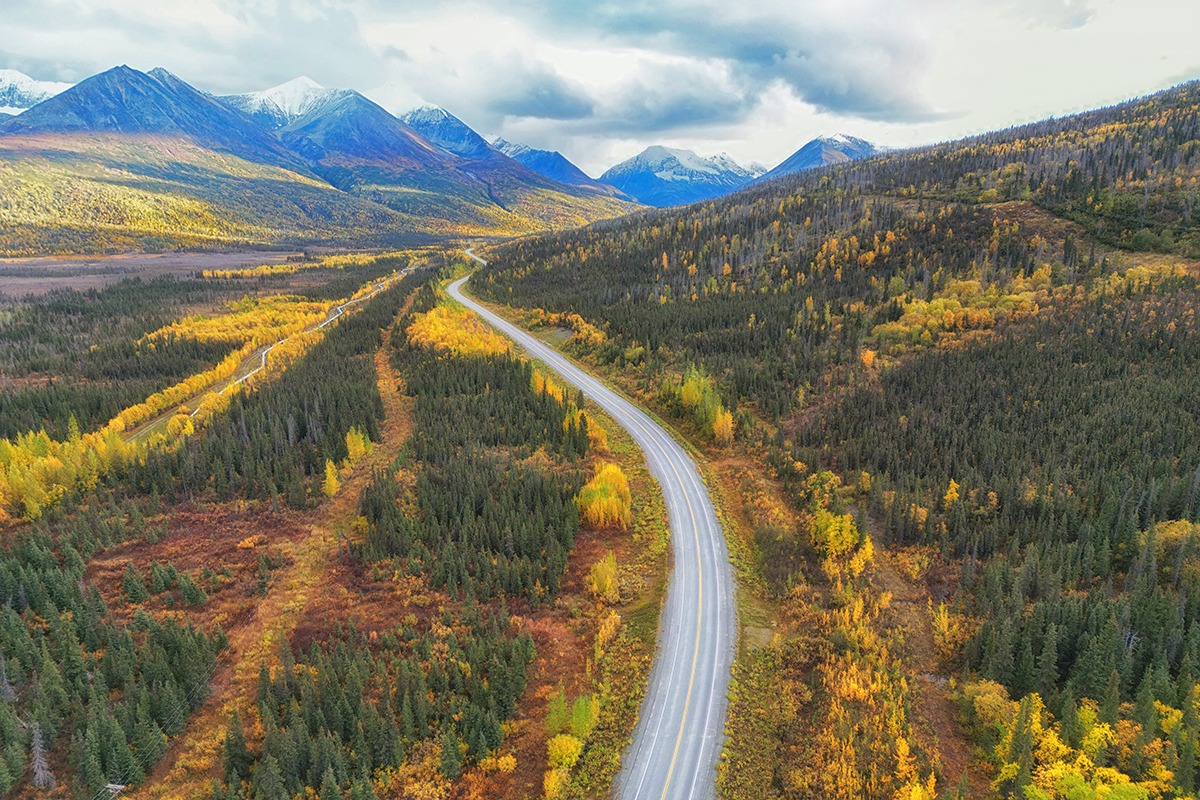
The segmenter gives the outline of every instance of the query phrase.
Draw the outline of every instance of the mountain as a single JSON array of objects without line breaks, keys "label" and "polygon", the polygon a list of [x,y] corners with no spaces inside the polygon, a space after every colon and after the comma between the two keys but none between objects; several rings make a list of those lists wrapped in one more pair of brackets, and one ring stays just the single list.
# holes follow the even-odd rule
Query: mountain
[{"label": "mountain", "polygon": [[122,65],[91,77],[15,117],[0,121],[0,134],[32,134],[77,132],[143,135],[185,136],[203,147],[219,152],[225,152],[256,162],[304,171],[306,166],[269,132],[245,114],[196,89],[164,69],[158,68],[145,73]]},{"label": "mountain", "polygon": [[302,76],[266,90],[238,95],[220,96],[219,100],[245,113],[271,129],[282,128],[303,116],[315,106],[340,91],[327,89],[306,76]]},{"label": "mountain", "polygon": [[762,175],[758,180],[766,180],[819,167],[842,163],[867,157],[881,153],[882,149],[863,139],[843,134],[838,134],[834,136],[814,138],[774,168]]},{"label": "mountain", "polygon": [[456,155],[470,159],[484,159],[494,157],[497,152],[484,138],[454,115],[436,106],[425,106],[412,110],[400,116],[400,120],[434,144]]},{"label": "mountain", "polygon": [[746,185],[763,173],[762,168],[757,165],[751,168],[741,166],[725,153],[706,159],[689,150],[675,149],[659,146],[651,146],[638,155],[612,167],[599,177],[599,181],[615,187],[643,204],[660,207],[686,204],[726,195]]},{"label": "mountain", "polygon": [[[495,147],[453,114],[437,106],[425,106],[406,113],[399,118],[421,135],[447,153],[462,159],[461,169],[473,179],[485,185],[488,197],[503,208],[521,207],[537,209],[534,213],[537,218],[556,227],[567,219],[560,212],[578,216],[572,209],[578,206],[588,207],[598,203],[606,207],[611,203],[629,200],[610,186],[596,182],[579,171],[584,180],[563,180],[535,169]],[[556,204],[546,203],[552,195],[560,198]]]},{"label": "mountain", "polygon": [[510,142],[497,136],[492,142],[492,146],[504,154],[544,176],[561,183],[582,186],[591,186],[598,185],[597,181],[589,176],[573,163],[557,151],[535,149],[525,145]]},{"label": "mountain", "polygon": [[278,131],[278,136],[287,147],[311,162],[357,160],[400,166],[439,169],[447,167],[450,161],[445,154],[379,105],[354,90],[328,91],[308,102],[303,113]]},{"label": "mountain", "polygon": [[409,117],[438,137],[435,142],[356,91],[346,91],[329,95],[312,106],[306,114],[278,131],[282,143],[314,165],[313,169],[333,185],[423,221],[421,227],[447,233],[475,232],[514,233],[574,225],[622,213],[631,207],[607,193],[558,184],[535,173],[492,148],[460,120],[444,112]]},{"label": "mountain", "polygon": [[[194,247],[233,243],[356,242],[365,246],[467,235],[508,235],[581,225],[624,213],[635,207],[606,189],[560,185],[483,144],[482,158],[467,158],[435,144],[356,90],[329,90],[304,77],[261,92],[218,98],[198,90],[161,68],[145,73],[122,66],[96,75],[14,117],[0,118],[0,198],[0,254],[116,250],[137,247]],[[446,130],[460,122],[446,115]]]},{"label": "mountain", "polygon": [[0,255],[34,255],[52,253],[101,253],[133,250],[198,249],[243,245],[310,242],[360,246],[365,242],[381,245],[429,241],[429,231],[416,220],[364,198],[342,192],[322,180],[282,168],[207,149],[182,136],[71,132],[0,135],[0,198]]},{"label": "mountain", "polygon": [[0,113],[15,115],[70,88],[73,84],[36,80],[16,70],[0,69]]}]

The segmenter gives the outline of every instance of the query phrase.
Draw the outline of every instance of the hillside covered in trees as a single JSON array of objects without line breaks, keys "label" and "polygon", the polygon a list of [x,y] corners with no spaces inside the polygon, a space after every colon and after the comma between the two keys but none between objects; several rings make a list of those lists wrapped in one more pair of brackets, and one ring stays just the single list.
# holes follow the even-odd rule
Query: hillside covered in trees
[{"label": "hillside covered in trees", "polygon": [[[631,217],[497,247],[471,283],[483,298],[517,307],[526,320],[569,331],[566,348],[620,379],[710,443],[720,439],[704,428],[721,402],[732,410],[734,451],[764,460],[791,510],[750,514],[757,559],[746,573],[774,603],[785,637],[748,656],[738,691],[758,691],[767,717],[745,736],[736,717],[722,790],[727,797],[890,797],[903,786],[906,796],[1186,798],[1196,790],[1200,710],[1196,677],[1200,584],[1193,566],[1200,513],[1200,391],[1195,310],[1200,299],[1200,85],[1193,83],[1115,107],[771,181],[716,202]],[[946,783],[951,749],[920,734],[920,716],[947,695],[982,759]],[[927,608],[907,617],[933,632],[928,652],[883,622],[907,611],[887,608],[901,572],[912,577]],[[868,529],[881,550],[862,576],[814,566]],[[904,743],[881,745],[863,718],[872,713]],[[834,523],[828,512],[857,514],[854,525]]]}]

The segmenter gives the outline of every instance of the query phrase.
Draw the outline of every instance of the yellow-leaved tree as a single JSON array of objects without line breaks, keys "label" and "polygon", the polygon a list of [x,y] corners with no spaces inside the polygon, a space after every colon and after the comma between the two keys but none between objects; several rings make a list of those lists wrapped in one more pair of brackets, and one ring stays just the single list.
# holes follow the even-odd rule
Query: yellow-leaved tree
[{"label": "yellow-leaved tree", "polygon": [[332,459],[327,459],[325,467],[325,475],[322,487],[323,491],[326,496],[331,498],[338,492],[340,485],[337,468]]},{"label": "yellow-leaved tree", "polygon": [[371,442],[368,436],[362,431],[356,427],[352,427],[346,434],[345,439],[347,450],[347,462],[352,465],[371,450]]},{"label": "yellow-leaved tree", "polygon": [[583,519],[594,528],[604,528],[616,525],[623,530],[627,528],[631,520],[631,495],[627,479],[620,467],[615,463],[602,462],[597,468],[592,479],[582,488],[577,497],[576,501]]},{"label": "yellow-leaved tree", "polygon": [[615,603],[620,599],[617,575],[617,565],[614,552],[609,550],[605,556],[591,567],[588,576],[588,583],[590,591],[599,599],[611,603]]}]

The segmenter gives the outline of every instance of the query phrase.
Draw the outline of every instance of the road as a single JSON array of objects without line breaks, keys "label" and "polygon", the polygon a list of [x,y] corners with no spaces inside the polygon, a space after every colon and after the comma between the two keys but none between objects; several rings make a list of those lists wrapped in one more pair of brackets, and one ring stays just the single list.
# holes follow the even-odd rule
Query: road
[{"label": "road", "polygon": [[[273,349],[297,335],[293,334],[268,345],[264,345],[244,360],[236,375],[223,382],[206,388],[194,396],[156,416],[138,427],[127,435],[127,440],[132,442],[144,438],[166,423],[182,409],[192,408],[188,416],[195,417],[200,411],[199,401],[211,394],[221,394],[241,384],[266,368],[268,356]],[[306,329],[301,333],[307,333],[324,328],[342,317],[350,306],[369,300],[391,285],[407,276],[414,268],[410,266],[374,284],[370,292],[358,298],[346,301],[330,309],[323,321]]]},{"label": "road", "polygon": [[[734,581],[724,535],[695,463],[672,437],[637,406],[597,380],[554,349],[463,294],[464,277],[449,285],[448,292],[592,399],[628,431],[644,451],[651,472],[660,483],[668,511],[672,542],[673,568],[659,630],[659,649],[633,739],[623,757],[613,795],[621,800],[704,800],[715,795],[716,767],[723,742],[728,689],[737,633]],[[468,250],[470,258],[486,263]]]}]

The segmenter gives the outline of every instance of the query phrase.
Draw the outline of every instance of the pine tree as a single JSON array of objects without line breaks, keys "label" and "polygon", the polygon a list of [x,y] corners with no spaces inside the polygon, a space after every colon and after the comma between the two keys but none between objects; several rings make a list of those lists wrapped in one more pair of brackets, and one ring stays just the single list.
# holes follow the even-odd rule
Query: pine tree
[{"label": "pine tree", "polygon": [[335,778],[334,773],[332,768],[327,768],[324,772],[318,796],[319,800],[342,800],[342,795]]},{"label": "pine tree", "polygon": [[149,772],[162,756],[166,749],[167,739],[163,732],[150,716],[148,705],[139,705],[136,714],[136,719],[132,744],[136,752],[139,764],[144,771]]},{"label": "pine tree", "polygon": [[143,602],[149,599],[150,594],[140,575],[131,563],[127,563],[122,582],[123,589],[129,602],[134,604]]},{"label": "pine tree", "polygon": [[1042,649],[1039,655],[1036,668],[1036,690],[1046,699],[1052,697],[1056,691],[1059,676],[1058,667],[1058,631],[1055,623],[1050,623],[1045,632]]},{"label": "pine tree", "polygon": [[1110,673],[1100,710],[1100,716],[1101,720],[1114,726],[1118,719],[1121,696],[1120,692],[1121,682],[1119,672],[1114,668]]},{"label": "pine tree", "polygon": [[182,599],[185,604],[194,606],[202,604],[209,598],[201,587],[196,584],[190,576],[185,574],[180,577],[179,583]]},{"label": "pine tree", "polygon": [[459,740],[448,726],[442,735],[441,760],[441,772],[447,779],[456,780],[461,774],[462,761]]},{"label": "pine tree", "polygon": [[248,776],[252,758],[247,746],[243,727],[239,713],[235,710],[227,727],[226,733],[222,748],[223,770],[227,775],[232,774],[240,781]]},{"label": "pine tree", "polygon": [[290,796],[285,786],[278,762],[272,755],[266,755],[256,766],[253,772],[252,785],[254,800],[289,800]]}]

